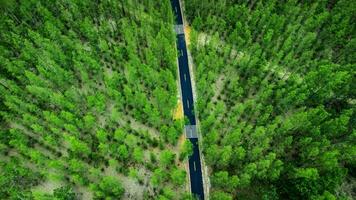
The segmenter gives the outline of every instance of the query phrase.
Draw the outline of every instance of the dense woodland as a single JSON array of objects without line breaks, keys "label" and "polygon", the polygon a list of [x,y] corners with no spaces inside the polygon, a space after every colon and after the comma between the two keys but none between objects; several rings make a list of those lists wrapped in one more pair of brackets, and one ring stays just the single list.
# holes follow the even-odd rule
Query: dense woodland
[{"label": "dense woodland", "polygon": [[86,199],[191,199],[186,193],[186,172],[181,163],[192,151],[190,143],[178,146],[177,141],[182,131],[182,121],[172,121],[172,111],[177,105],[177,75],[175,35],[172,29],[173,19],[170,1],[130,1],[57,0],[53,1],[41,0],[11,1],[0,1],[0,126],[0,199],[52,199],[63,200]]},{"label": "dense woodland", "polygon": [[198,99],[196,112],[199,116],[203,141],[203,151],[207,165],[211,168],[211,177],[212,191],[210,195],[212,200],[247,199],[300,199],[304,200],[309,199],[356,199],[356,133],[355,128],[356,62],[356,40],[355,36],[356,4],[355,0],[320,0],[316,1],[278,0],[185,0],[185,15],[192,27],[190,50],[193,57]]},{"label": "dense woodland", "polygon": [[[173,16],[169,0],[156,1],[140,0],[101,1],[83,0],[28,0],[24,1],[2,0],[0,6],[0,199],[70,200],[85,199],[192,199],[186,191],[186,172],[182,163],[192,151],[190,143],[178,144],[183,122],[172,120],[172,112],[177,102],[177,74],[175,36],[172,28]],[[192,27],[190,48],[193,58],[197,92],[196,112],[200,121],[204,157],[209,169],[212,200],[249,199],[275,200],[280,199],[354,199],[356,195],[356,133],[355,129],[356,61],[356,41],[355,36],[356,0],[321,0],[315,1],[277,0],[191,0],[184,2],[185,16]]]}]

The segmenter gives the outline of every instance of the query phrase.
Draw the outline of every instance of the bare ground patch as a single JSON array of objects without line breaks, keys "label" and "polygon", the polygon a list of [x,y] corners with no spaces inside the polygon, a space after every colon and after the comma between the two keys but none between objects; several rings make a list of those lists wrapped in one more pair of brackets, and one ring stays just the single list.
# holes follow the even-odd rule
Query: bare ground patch
[{"label": "bare ground patch", "polygon": [[214,95],[211,100],[212,102],[216,102],[220,94],[221,94],[224,87],[225,82],[225,78],[226,78],[225,74],[221,73],[223,74],[220,74],[213,87],[214,91]]}]

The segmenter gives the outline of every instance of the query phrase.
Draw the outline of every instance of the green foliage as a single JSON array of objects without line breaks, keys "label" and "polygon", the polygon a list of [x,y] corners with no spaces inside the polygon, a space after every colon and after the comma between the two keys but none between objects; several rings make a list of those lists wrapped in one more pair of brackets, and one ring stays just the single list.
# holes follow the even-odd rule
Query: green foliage
[{"label": "green foliage", "polygon": [[[158,144],[165,150],[168,144],[157,139],[163,138],[175,145],[182,127],[172,119],[171,112],[176,106],[177,89],[176,82],[176,56],[175,35],[173,29],[173,16],[169,1],[94,1],[88,0],[74,1],[70,0],[48,1],[44,0],[16,1],[0,1],[0,39],[0,154],[1,160],[0,199],[71,199],[82,196],[73,192],[80,188],[87,191],[90,184],[93,188],[93,193],[96,199],[118,199],[122,196],[123,188],[119,182],[111,178],[105,178],[108,173],[114,177],[126,177],[135,175],[129,169],[145,170],[145,174],[151,174],[158,167],[165,168],[159,162],[145,163],[145,155],[159,154]],[[33,187],[52,181],[58,181],[69,186],[56,189],[53,195]],[[170,187],[179,194],[184,191],[167,175],[163,185],[158,184],[156,188]],[[152,195],[158,196],[158,191],[145,191],[152,200]],[[170,128],[168,132],[156,131],[165,126]],[[169,156],[163,165],[174,164]],[[141,193],[129,194],[133,198],[138,198]],[[143,185],[143,179],[138,178],[138,184]],[[149,182],[146,188],[153,188]]]},{"label": "green foliage", "polygon": [[232,200],[231,194],[230,196],[229,194],[219,191],[215,191],[217,192],[213,192],[211,195],[211,199],[214,200]]},{"label": "green foliage", "polygon": [[143,162],[144,157],[144,153],[142,149],[138,147],[136,147],[133,152],[133,158],[136,162],[141,163]]},{"label": "green foliage", "polygon": [[10,162],[6,162],[0,161],[0,196],[5,199],[12,199],[23,198],[27,199],[32,197],[30,190],[31,186],[34,186],[40,183],[43,178],[43,176],[37,172],[34,172],[23,164],[19,159],[11,158]]},{"label": "green foliage", "polygon": [[129,153],[127,148],[126,145],[120,145],[118,149],[118,156],[120,160],[125,160],[129,157]]},{"label": "green foliage", "polygon": [[110,176],[106,176],[104,177],[103,177],[99,183],[100,184],[95,184],[91,185],[91,187],[94,192],[94,199],[103,199],[101,198],[110,199],[121,199],[121,198],[124,193],[124,189],[121,183],[115,178]]},{"label": "green foliage", "polygon": [[239,185],[239,178],[235,175],[231,177],[229,177],[228,172],[224,171],[222,171],[214,174],[211,179],[212,180],[212,184],[216,187],[227,190],[227,191],[231,191]]},{"label": "green foliage", "polygon": [[161,152],[160,157],[160,161],[161,165],[167,168],[172,166],[173,163],[174,165],[175,158],[175,154],[173,153],[169,150],[165,150]]},{"label": "green foliage", "polygon": [[193,144],[188,140],[184,141],[184,142],[181,148],[182,148],[181,151],[180,156],[179,154],[179,158],[181,161],[187,158],[193,154]]},{"label": "green foliage", "polygon": [[170,175],[173,183],[179,186],[181,186],[185,183],[186,177],[186,172],[184,170],[178,169],[173,169]]},{"label": "green foliage", "polygon": [[151,178],[151,183],[156,187],[160,185],[166,180],[168,175],[165,171],[165,170],[159,168],[155,170],[154,171],[154,172]]},{"label": "green foliage", "polygon": [[126,137],[126,134],[124,130],[120,129],[116,129],[118,130],[115,130],[114,137],[117,141],[122,143],[122,141],[123,143]]},{"label": "green foliage", "polygon": [[57,188],[54,190],[53,195],[56,199],[61,200],[73,200],[77,199],[74,192],[73,193],[73,189],[69,186],[62,186],[64,187]]},{"label": "green foliage", "polygon": [[354,142],[355,113],[354,104],[355,93],[354,86],[355,47],[353,44],[355,32],[353,20],[355,1],[277,1],[273,0],[261,1],[206,1],[193,0],[185,4],[185,15],[192,26],[190,46],[195,65],[196,86],[199,98],[197,105],[203,137],[203,152],[207,163],[212,169],[212,198],[249,199],[303,199],[344,198],[340,191],[345,181],[354,176],[351,172],[355,170],[355,163],[352,158]]}]

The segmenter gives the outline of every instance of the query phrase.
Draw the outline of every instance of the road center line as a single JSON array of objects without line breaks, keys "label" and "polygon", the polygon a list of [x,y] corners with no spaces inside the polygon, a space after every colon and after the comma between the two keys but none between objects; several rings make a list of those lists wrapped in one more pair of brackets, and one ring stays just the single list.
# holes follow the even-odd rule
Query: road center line
[{"label": "road center line", "polygon": [[[188,112],[190,117],[189,119],[191,124],[195,126],[195,117],[194,110],[190,109],[190,99],[192,100],[192,109],[194,109],[194,99],[192,95],[193,94],[189,71],[188,55],[184,55],[184,51],[188,54],[185,41],[184,32],[184,21],[182,17],[183,13],[180,6],[180,0],[171,0],[173,13],[175,10],[176,18],[175,28],[176,30],[176,50],[178,61],[179,78],[182,94],[181,98],[183,105],[184,110]],[[189,168],[191,192],[194,196],[197,196],[199,200],[204,200],[204,192],[203,177],[201,166],[199,150],[199,146],[194,146],[194,156],[189,157]],[[193,145],[197,145],[197,139],[195,136],[195,131],[190,127],[186,127],[186,135],[190,138],[196,138],[196,140],[192,140],[190,141]],[[183,73],[184,78],[181,77],[182,73]],[[179,6],[179,11],[177,10]],[[189,77],[189,82],[187,81]],[[183,102],[186,101],[186,104]],[[184,81],[181,80],[184,79]]]}]

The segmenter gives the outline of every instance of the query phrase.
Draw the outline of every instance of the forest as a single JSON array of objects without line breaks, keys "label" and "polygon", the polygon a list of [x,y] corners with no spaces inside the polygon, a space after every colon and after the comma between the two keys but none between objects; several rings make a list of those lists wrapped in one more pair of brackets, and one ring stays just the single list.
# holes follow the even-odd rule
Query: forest
[{"label": "forest", "polygon": [[169,0],[157,1],[133,0],[110,1],[72,0],[28,0],[24,1],[2,0],[0,6],[0,143],[0,199],[17,200],[21,199],[48,200],[103,199],[107,200],[128,199],[192,199],[186,188],[187,181],[184,163],[193,150],[189,142],[178,144],[183,128],[182,120],[172,120],[172,111],[177,105],[177,72],[175,40],[173,29],[173,16]]},{"label": "forest", "polygon": [[192,0],[184,1],[185,15],[191,27],[191,43],[189,47],[193,58],[197,92],[197,101],[196,110],[200,123],[205,161],[209,168],[211,187],[210,200],[244,199],[249,200],[261,199],[266,200],[289,199],[313,200],[356,199],[356,133],[355,128],[356,62],[356,40],[355,36],[356,4],[355,0],[300,0]]},{"label": "forest", "polygon": [[[173,118],[179,99],[176,35],[174,31],[175,17],[169,0],[54,0],[0,0],[0,199],[13,200],[111,200],[124,199],[193,200],[188,177],[187,162],[193,151],[191,143],[183,139],[184,119]],[[209,190],[207,197],[212,200],[337,200],[356,199],[356,26],[356,0],[180,0],[186,25],[190,28],[188,45],[192,60],[196,92],[195,113],[198,118],[202,155],[202,159],[208,170]]]}]

